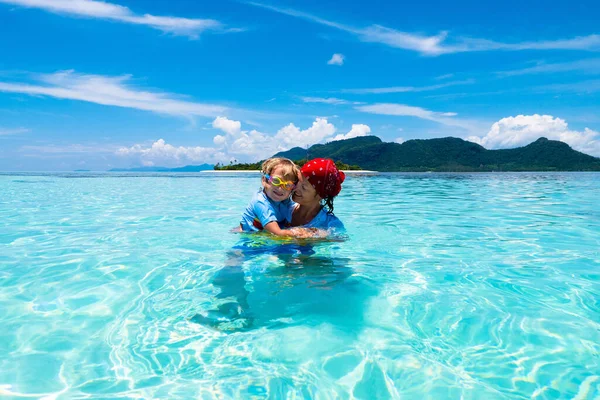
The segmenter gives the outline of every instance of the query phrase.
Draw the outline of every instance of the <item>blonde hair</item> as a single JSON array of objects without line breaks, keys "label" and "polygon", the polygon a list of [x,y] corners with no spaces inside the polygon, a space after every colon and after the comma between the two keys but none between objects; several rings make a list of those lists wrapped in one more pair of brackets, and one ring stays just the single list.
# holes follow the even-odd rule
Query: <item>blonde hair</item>
[{"label": "blonde hair", "polygon": [[297,183],[299,179],[300,168],[292,161],[286,158],[279,157],[276,157],[265,160],[262,164],[261,170],[263,174],[270,174],[277,168],[281,168],[283,172],[283,178],[293,181],[295,183]]}]

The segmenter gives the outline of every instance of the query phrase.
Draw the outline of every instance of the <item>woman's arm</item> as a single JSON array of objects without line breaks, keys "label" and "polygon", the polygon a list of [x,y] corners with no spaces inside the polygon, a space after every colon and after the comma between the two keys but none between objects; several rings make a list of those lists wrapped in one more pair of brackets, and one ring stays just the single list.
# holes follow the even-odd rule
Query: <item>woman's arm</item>
[{"label": "woman's arm", "polygon": [[283,236],[303,238],[314,237],[325,237],[328,232],[314,228],[301,228],[281,229],[277,222],[273,221],[265,225],[263,229],[270,233],[279,236]]}]

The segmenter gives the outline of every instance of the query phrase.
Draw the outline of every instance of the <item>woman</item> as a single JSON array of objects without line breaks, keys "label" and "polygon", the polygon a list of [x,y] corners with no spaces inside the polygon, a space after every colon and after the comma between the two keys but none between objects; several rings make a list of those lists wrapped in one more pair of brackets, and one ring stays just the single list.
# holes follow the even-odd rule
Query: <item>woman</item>
[{"label": "woman", "polygon": [[[220,303],[216,309],[209,310],[204,314],[197,314],[191,318],[192,322],[214,327],[220,330],[244,330],[253,328],[255,317],[251,311],[248,302],[249,293],[246,289],[245,274],[241,266],[249,257],[272,252],[285,261],[292,255],[296,256],[300,253],[307,255],[315,254],[311,246],[286,243],[274,243],[267,246],[256,246],[249,238],[245,238],[246,242],[236,246],[234,251],[228,253],[226,266],[216,273],[212,283],[221,290],[216,297],[220,299],[228,299],[235,298],[235,301]],[[343,224],[333,213],[333,199],[341,192],[341,185],[345,179],[345,174],[337,169],[333,161],[329,159],[318,158],[308,161],[301,169],[301,178],[292,195],[293,204],[289,209],[288,221],[291,221],[293,236],[302,238],[315,237],[324,237],[333,231],[344,230]]]},{"label": "woman", "polygon": [[301,169],[301,178],[292,194],[292,199],[296,204],[290,208],[291,214],[288,219],[293,227],[316,228],[325,230],[336,229],[344,229],[342,222],[333,214],[334,204],[333,205],[334,198],[341,192],[341,185],[345,179],[345,174],[337,169],[334,162],[330,159],[319,158],[308,161]]}]

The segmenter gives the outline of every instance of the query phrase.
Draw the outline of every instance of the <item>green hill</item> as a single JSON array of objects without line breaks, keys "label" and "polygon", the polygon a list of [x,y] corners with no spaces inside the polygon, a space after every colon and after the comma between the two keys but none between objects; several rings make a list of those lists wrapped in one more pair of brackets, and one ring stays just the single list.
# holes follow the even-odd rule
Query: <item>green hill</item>
[{"label": "green hill", "polygon": [[488,150],[477,144],[453,137],[430,139],[409,140],[401,144],[383,142],[375,136],[367,136],[311,146],[308,150],[297,147],[285,152],[280,152],[275,155],[295,159],[325,157],[353,165],[358,165],[364,169],[389,172],[398,171],[437,171],[442,172],[463,171],[600,171],[600,159],[574,150],[565,143],[541,138],[526,146],[512,149]]}]

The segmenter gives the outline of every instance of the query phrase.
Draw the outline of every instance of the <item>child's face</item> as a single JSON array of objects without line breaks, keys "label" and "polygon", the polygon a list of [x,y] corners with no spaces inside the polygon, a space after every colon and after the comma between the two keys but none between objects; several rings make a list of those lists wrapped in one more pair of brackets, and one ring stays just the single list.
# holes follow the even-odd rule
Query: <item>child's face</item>
[{"label": "child's face", "polygon": [[[284,200],[288,198],[291,192],[291,189],[286,189],[282,186],[276,186],[268,182],[266,178],[263,177],[262,182],[265,194],[272,200],[279,202]],[[270,177],[278,177],[285,181],[287,180],[283,175],[283,167],[277,167],[272,170]]]}]

